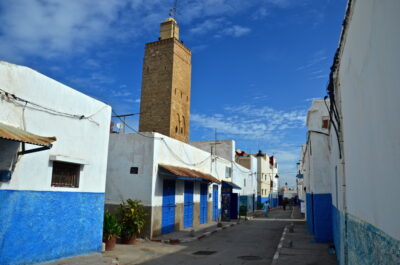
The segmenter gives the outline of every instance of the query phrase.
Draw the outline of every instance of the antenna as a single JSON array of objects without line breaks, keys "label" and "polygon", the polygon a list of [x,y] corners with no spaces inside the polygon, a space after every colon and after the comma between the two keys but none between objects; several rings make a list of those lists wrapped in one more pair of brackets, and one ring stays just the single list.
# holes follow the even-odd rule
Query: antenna
[{"label": "antenna", "polygon": [[174,5],[170,10],[169,15],[171,17],[175,19],[176,19],[177,12],[178,0],[175,0]]}]

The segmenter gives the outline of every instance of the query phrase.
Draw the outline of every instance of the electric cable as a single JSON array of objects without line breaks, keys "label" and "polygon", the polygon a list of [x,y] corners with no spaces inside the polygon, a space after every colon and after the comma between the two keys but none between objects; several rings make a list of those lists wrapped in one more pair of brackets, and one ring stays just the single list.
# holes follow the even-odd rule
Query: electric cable
[{"label": "electric cable", "polygon": [[87,116],[86,115],[74,114],[63,112],[47,107],[41,105],[24,99],[19,97],[0,88],[0,95],[3,94],[7,97],[6,98],[14,104],[20,106],[24,108],[30,108],[35,110],[40,111],[46,112],[50,114],[60,116],[72,118],[79,119],[79,120],[86,119],[98,125],[100,124],[92,119],[92,117],[98,113],[103,109],[107,107],[108,106],[104,106],[92,114],[91,114]]}]

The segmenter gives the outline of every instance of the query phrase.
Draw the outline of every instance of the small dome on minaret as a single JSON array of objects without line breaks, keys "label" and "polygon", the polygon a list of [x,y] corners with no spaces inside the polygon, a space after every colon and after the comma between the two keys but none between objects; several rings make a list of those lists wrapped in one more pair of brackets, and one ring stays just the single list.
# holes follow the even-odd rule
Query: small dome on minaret
[{"label": "small dome on minaret", "polygon": [[160,28],[160,38],[161,40],[165,39],[174,38],[179,39],[179,27],[175,19],[171,17],[168,17],[165,21],[161,23]]}]

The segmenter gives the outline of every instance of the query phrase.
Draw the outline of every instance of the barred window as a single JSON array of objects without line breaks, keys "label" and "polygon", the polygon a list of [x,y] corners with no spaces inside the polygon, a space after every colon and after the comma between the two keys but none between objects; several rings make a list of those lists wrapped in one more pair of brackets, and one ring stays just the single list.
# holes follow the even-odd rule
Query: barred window
[{"label": "barred window", "polygon": [[68,163],[58,161],[54,161],[53,163],[53,167],[52,178],[51,186],[56,187],[67,187],[78,188],[79,186],[79,181],[80,169],[81,165],[78,164]]}]

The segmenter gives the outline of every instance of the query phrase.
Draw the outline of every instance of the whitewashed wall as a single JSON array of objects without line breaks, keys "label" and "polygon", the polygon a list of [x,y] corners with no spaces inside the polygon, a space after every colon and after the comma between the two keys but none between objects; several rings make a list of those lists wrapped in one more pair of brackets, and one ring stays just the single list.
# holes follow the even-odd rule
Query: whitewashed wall
[{"label": "whitewashed wall", "polygon": [[[6,100],[2,95],[0,99],[0,122],[23,129],[29,132],[43,136],[57,136],[57,141],[53,143],[53,147],[49,150],[24,155],[20,157],[10,182],[6,183],[0,183],[0,189],[21,190],[50,191],[93,192],[105,192],[105,187],[109,130],[111,115],[111,107],[39,73],[29,68],[0,61],[0,88],[19,97],[39,105],[62,112],[78,115],[84,115],[90,119],[73,118],[50,114],[44,111],[39,111],[33,108],[28,104],[24,111],[24,107],[15,105]],[[49,156],[56,156],[60,159],[84,164],[80,177],[79,188],[71,188],[51,187],[52,165]],[[27,150],[38,146],[27,145]]]},{"label": "whitewashed wall", "polygon": [[[233,140],[217,140],[218,145],[217,143],[215,146],[215,140],[212,140],[208,141],[196,141],[190,142],[190,145],[192,145],[207,152],[211,152],[211,149],[214,149],[213,154],[230,161],[234,161],[235,155],[235,141]],[[216,150],[215,148],[216,145]]]},{"label": "whitewashed wall", "polygon": [[[107,175],[106,196],[105,201],[108,204],[118,204],[128,199],[134,199],[141,200],[144,205],[151,206],[152,196],[153,169],[154,153],[154,140],[151,133],[142,133],[150,138],[137,134],[111,134],[110,138],[108,162]],[[130,167],[138,167],[138,174],[130,174]]]},{"label": "whitewashed wall", "polygon": [[248,195],[257,194],[257,184],[256,175],[252,174],[251,170],[248,169],[234,162],[233,167],[233,177],[232,182],[236,184],[241,187],[241,190],[236,191],[241,195]]},{"label": "whitewashed wall", "polygon": [[307,152],[308,166],[308,175],[310,182],[308,183],[310,189],[306,192],[320,193],[330,193],[331,191],[330,161],[329,142],[328,129],[322,128],[322,119],[330,117],[325,103],[321,100],[314,100],[311,107],[308,112],[307,119],[307,125],[309,137]]},{"label": "whitewashed wall", "polygon": [[[154,206],[162,206],[162,192],[161,194],[163,182],[157,179],[158,164],[167,164],[175,166],[189,168],[209,174],[221,180],[224,180],[226,167],[231,167],[231,162],[219,157],[216,159],[208,152],[202,150],[191,145],[157,133],[153,133],[156,138],[160,138],[164,139],[155,141],[154,152],[153,174],[154,178],[152,189],[154,196],[152,204]],[[199,203],[200,199],[199,190],[200,185],[196,185],[195,188],[194,201]],[[183,191],[179,196],[177,192],[176,203],[183,202]],[[209,185],[209,194],[212,194],[212,185]],[[207,200],[211,201],[213,197],[209,196]],[[219,193],[222,191],[219,188]]]},{"label": "whitewashed wall", "polygon": [[400,96],[399,81],[400,57],[399,49],[400,45],[400,30],[399,23],[400,1],[394,0],[377,1],[373,0],[356,1],[339,66],[338,91],[340,95],[343,115],[344,150],[346,163],[345,165],[348,212],[367,222],[374,225],[398,240],[400,239],[400,231],[398,221],[400,214],[400,204],[398,204],[398,188],[400,184],[399,174],[400,170],[400,126],[399,119],[400,107],[399,100]]}]

